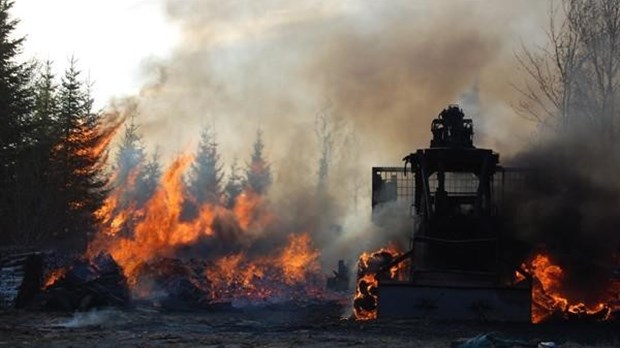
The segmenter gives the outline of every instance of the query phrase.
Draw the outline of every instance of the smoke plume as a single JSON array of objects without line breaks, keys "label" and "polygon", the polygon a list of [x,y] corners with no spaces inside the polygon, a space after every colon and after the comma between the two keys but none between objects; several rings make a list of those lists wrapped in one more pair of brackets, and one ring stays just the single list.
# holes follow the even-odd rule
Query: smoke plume
[{"label": "smoke plume", "polygon": [[[294,230],[313,230],[313,237],[326,252],[322,255],[331,263],[345,252],[352,257],[359,251],[372,246],[362,242],[371,234],[384,235],[367,226],[369,207],[370,168],[374,165],[398,165],[402,156],[428,143],[430,122],[446,104],[457,102],[474,89],[476,94],[473,118],[478,131],[476,135],[478,146],[491,146],[500,152],[514,153],[530,130],[514,117],[509,105],[514,93],[508,82],[518,76],[512,57],[523,39],[529,45],[539,40],[545,5],[535,0],[497,3],[479,0],[449,2],[396,0],[388,3],[368,0],[334,1],[305,0],[299,1],[268,0],[262,1],[168,0],[166,8],[168,18],[181,28],[182,38],[168,59],[146,63],[143,70],[147,82],[140,95],[132,100],[148,147],[161,146],[165,156],[171,157],[196,145],[200,126],[214,125],[224,162],[229,162],[233,157],[248,158],[257,127],[264,131],[267,156],[275,173],[270,199],[279,216]],[[327,188],[320,193],[316,187],[321,145],[315,133],[317,115],[327,109],[333,142],[330,156]],[[351,247],[351,241],[356,241],[359,249]],[[379,246],[387,241],[374,239]]]},{"label": "smoke plume", "polygon": [[620,208],[620,187],[617,177],[620,166],[620,147],[602,141],[592,133],[573,133],[569,135],[548,137],[516,156],[513,164],[529,169],[525,183],[511,198],[514,202],[513,218],[518,237],[536,247],[542,247],[562,268],[566,274],[562,286],[569,298],[574,298],[594,304],[609,296],[608,292],[613,276],[613,268],[617,263],[620,241],[618,212]]}]

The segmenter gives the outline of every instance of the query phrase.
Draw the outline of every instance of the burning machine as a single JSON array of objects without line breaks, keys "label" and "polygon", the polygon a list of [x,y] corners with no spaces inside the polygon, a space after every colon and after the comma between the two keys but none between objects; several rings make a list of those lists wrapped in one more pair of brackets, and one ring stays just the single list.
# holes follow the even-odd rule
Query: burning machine
[{"label": "burning machine", "polygon": [[377,212],[401,201],[408,200],[414,223],[410,250],[382,269],[393,269],[397,264],[404,275],[397,280],[379,276],[377,311],[378,317],[419,317],[463,320],[476,319],[512,321],[530,321],[531,278],[526,275],[517,277],[520,268],[507,258],[510,242],[503,232],[501,213],[501,194],[503,190],[505,170],[499,164],[499,155],[491,150],[473,147],[473,125],[471,119],[466,119],[459,106],[451,105],[432,122],[431,130],[433,135],[429,148],[421,149],[405,157],[405,171],[392,167],[373,167],[373,211]]}]

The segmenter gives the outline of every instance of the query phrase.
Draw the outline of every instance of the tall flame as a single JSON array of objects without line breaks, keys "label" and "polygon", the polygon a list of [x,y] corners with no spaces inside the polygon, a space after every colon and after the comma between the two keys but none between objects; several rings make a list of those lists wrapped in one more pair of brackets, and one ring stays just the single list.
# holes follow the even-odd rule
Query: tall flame
[{"label": "tall flame", "polygon": [[[89,247],[88,255],[92,257],[101,252],[108,252],[120,266],[130,286],[143,295],[148,295],[148,290],[139,284],[147,265],[156,264],[161,258],[174,257],[179,248],[207,241],[216,241],[221,245],[214,255],[202,255],[207,262],[204,268],[202,280],[193,279],[193,283],[210,295],[212,301],[231,300],[236,298],[259,299],[282,296],[283,292],[299,290],[306,294],[316,292],[316,284],[320,283],[319,252],[313,248],[310,233],[290,233],[287,240],[273,237],[272,246],[249,250],[241,246],[250,245],[257,239],[269,240],[269,231],[263,232],[277,223],[277,217],[271,212],[261,196],[249,190],[244,191],[236,200],[235,205],[229,209],[221,205],[206,203],[196,207],[197,212],[190,214],[183,210],[187,203],[196,204],[187,192],[183,176],[193,161],[192,156],[179,156],[166,170],[155,193],[142,207],[122,207],[119,203],[124,187],[116,188],[112,191],[105,204],[97,213],[102,222],[101,232]],[[132,219],[131,233],[120,234],[119,229],[128,219]],[[223,220],[233,232],[223,232],[221,226]],[[129,185],[136,180],[127,180]]]}]

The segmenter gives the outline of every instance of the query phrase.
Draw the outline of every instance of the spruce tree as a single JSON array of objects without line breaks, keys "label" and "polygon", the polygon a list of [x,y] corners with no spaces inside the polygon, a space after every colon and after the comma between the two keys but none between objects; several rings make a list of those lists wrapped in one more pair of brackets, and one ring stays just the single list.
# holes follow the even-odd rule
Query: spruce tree
[{"label": "spruce tree", "polygon": [[[25,170],[34,136],[28,134],[33,107],[32,78],[32,64],[19,62],[17,58],[21,50],[24,39],[12,37],[14,31],[18,21],[11,18],[10,13],[14,1],[0,0],[0,145],[0,235],[1,243],[13,242],[20,233],[18,228],[23,222],[25,206],[19,190],[28,185],[29,173]],[[28,174],[27,177],[21,174]]]},{"label": "spruce tree", "polygon": [[58,139],[58,95],[57,86],[55,82],[56,77],[53,72],[53,66],[52,62],[48,60],[41,66],[35,79],[34,88],[34,93],[35,97],[34,104],[33,127],[37,136],[37,141],[45,143],[47,145],[54,142]]},{"label": "spruce tree", "polygon": [[219,203],[222,196],[221,184],[222,178],[220,160],[220,156],[218,152],[218,145],[215,139],[215,133],[213,129],[207,126],[201,132],[201,138],[195,158],[190,170],[189,179],[189,188],[198,205],[206,202],[214,204]]},{"label": "spruce tree", "polygon": [[159,152],[156,150],[152,155],[145,163],[138,177],[136,191],[136,202],[138,207],[142,207],[146,201],[153,196],[159,184],[162,173],[161,165],[159,159]]},{"label": "spruce tree", "polygon": [[105,198],[107,180],[102,171],[102,164],[104,153],[93,151],[101,142],[104,135],[100,133],[101,121],[101,115],[92,111],[93,101],[90,96],[88,86],[80,80],[80,72],[77,68],[75,59],[71,59],[70,64],[63,77],[59,92],[59,119],[60,141],[53,149],[54,173],[63,184],[59,189],[58,195],[59,203],[63,208],[61,223],[63,227],[60,231],[60,239],[68,241],[71,246],[84,247],[87,240],[88,234],[95,231],[98,222],[94,213],[101,207]]},{"label": "spruce tree", "polygon": [[18,163],[18,171],[20,180],[19,195],[21,201],[18,218],[21,239],[18,244],[34,244],[46,242],[49,238],[59,227],[59,215],[62,211],[57,203],[55,205],[56,189],[64,184],[53,175],[50,159],[50,155],[59,138],[58,128],[58,106],[57,87],[51,61],[39,64],[34,81],[34,108],[28,131],[24,135],[30,139],[28,148]]},{"label": "spruce tree", "polygon": [[235,203],[237,197],[243,190],[243,179],[239,172],[238,161],[236,157],[233,160],[231,165],[227,183],[225,187],[225,191],[227,200],[227,207],[233,207]]},{"label": "spruce tree", "polygon": [[125,127],[124,133],[118,148],[115,160],[116,164],[115,167],[116,173],[115,186],[127,187],[131,175],[137,175],[142,166],[144,166],[145,158],[145,152],[142,143],[141,137],[138,133],[138,125],[134,122],[134,118],[131,116],[129,123]]},{"label": "spruce tree", "polygon": [[248,165],[246,172],[246,186],[254,192],[263,195],[272,183],[272,179],[270,166],[263,157],[264,144],[262,138],[262,132],[259,128],[257,132],[256,139],[253,146],[253,151],[250,162]]}]

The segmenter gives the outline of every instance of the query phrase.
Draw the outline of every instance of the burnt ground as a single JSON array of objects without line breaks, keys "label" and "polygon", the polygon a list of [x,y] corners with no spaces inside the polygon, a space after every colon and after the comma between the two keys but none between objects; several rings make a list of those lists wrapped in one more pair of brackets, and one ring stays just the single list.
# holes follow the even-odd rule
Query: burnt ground
[{"label": "burnt ground", "polygon": [[620,347],[620,325],[616,323],[561,323],[541,325],[517,324],[439,322],[416,320],[380,320],[365,322],[341,319],[342,308],[335,305],[317,304],[302,306],[271,306],[256,308],[215,310],[175,311],[139,306],[127,310],[111,309],[76,314],[33,311],[18,311],[0,312],[0,347],[264,347],[343,347],[347,346],[388,347],[449,347],[453,340],[463,337],[472,337],[482,333],[495,332],[497,336],[531,342],[554,341],[562,347]]}]

